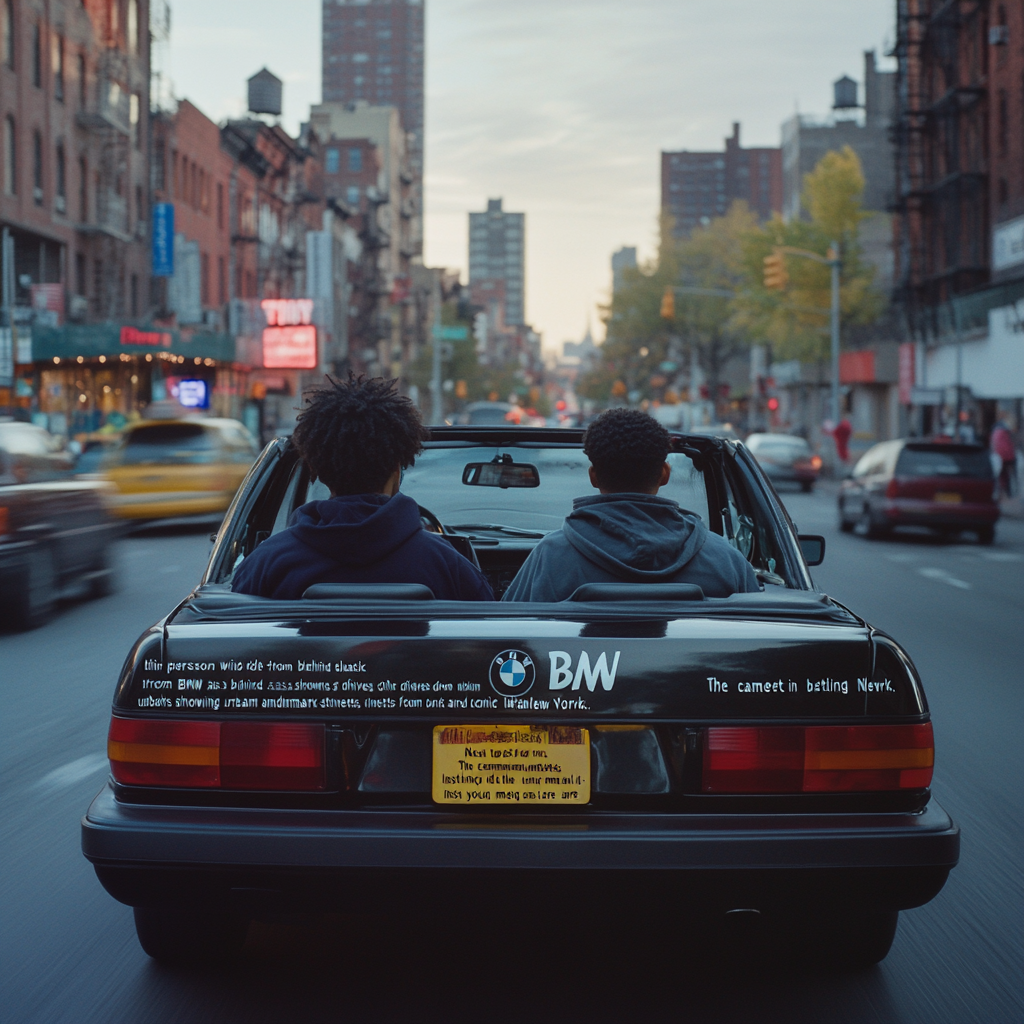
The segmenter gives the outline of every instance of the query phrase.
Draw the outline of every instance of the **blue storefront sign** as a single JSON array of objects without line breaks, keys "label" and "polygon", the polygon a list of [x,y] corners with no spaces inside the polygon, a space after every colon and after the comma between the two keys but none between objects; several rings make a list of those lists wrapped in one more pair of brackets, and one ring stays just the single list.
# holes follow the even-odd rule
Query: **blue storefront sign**
[{"label": "blue storefront sign", "polygon": [[170,277],[174,275],[174,205],[170,203],[158,203],[153,206],[152,254],[152,276],[157,277]]}]

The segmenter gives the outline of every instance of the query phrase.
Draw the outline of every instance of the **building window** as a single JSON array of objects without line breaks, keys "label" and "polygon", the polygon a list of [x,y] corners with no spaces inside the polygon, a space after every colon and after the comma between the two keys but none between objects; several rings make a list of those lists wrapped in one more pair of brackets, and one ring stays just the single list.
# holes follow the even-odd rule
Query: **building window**
[{"label": "building window", "polygon": [[13,0],[3,0],[2,16],[0,14],[0,31],[2,35],[0,42],[2,46],[2,60],[8,67],[13,68],[15,59],[14,11]]},{"label": "building window", "polygon": [[[79,180],[79,219],[83,224],[88,222],[88,167],[86,158],[83,156],[78,160]],[[84,287],[79,292],[79,294],[85,294]],[[83,282],[84,280],[84,269],[83,271]]]},{"label": "building window", "polygon": [[155,190],[163,192],[166,188],[166,164],[165,145],[164,140],[161,138],[155,141],[152,169],[153,187]]},{"label": "building window", "polygon": [[129,114],[131,137],[135,149],[141,149],[140,112],[141,106],[140,101],[140,97],[138,93],[132,93],[129,98]]},{"label": "building window", "polygon": [[1009,144],[1009,121],[1008,98],[1007,90],[999,89],[997,96],[997,152],[1000,157],[1008,156]]},{"label": "building window", "polygon": [[103,313],[102,304],[102,296],[104,265],[102,259],[95,259],[93,270],[93,286],[94,312],[97,317],[101,317]]},{"label": "building window", "polygon": [[137,55],[139,51],[138,0],[129,0],[127,10],[127,45],[129,53],[133,55]]},{"label": "building window", "polygon": [[218,256],[218,303],[223,306],[227,301],[226,262],[224,256]]},{"label": "building window", "polygon": [[55,162],[55,208],[57,212],[62,214],[66,212],[66,168],[65,151],[63,143],[59,142],[56,147]]},{"label": "building window", "polygon": [[75,280],[76,294],[82,296],[86,295],[86,256],[82,253],[76,253],[75,260]]},{"label": "building window", "polygon": [[141,185],[136,185],[135,190],[136,218],[136,222],[137,228],[135,233],[141,237],[145,232],[146,215],[144,191]]},{"label": "building window", "polygon": [[1009,198],[1009,192],[1008,183],[1005,178],[999,178],[997,184],[997,200],[1000,205],[1007,203]]},{"label": "building window", "polygon": [[224,226],[224,188],[222,183],[218,182],[216,186],[216,217],[218,229],[223,230]]},{"label": "building window", "polygon": [[32,69],[32,84],[40,88],[42,84],[42,75],[41,70],[42,64],[41,41],[41,26],[37,21],[33,26],[32,34],[31,53]]},{"label": "building window", "polygon": [[357,173],[361,172],[363,168],[363,154],[361,149],[357,148],[350,148],[348,151],[348,169],[350,172]]},{"label": "building window", "polygon": [[346,191],[346,201],[351,205],[355,206],[359,204],[360,200],[360,190],[358,186],[349,186]]},{"label": "building window", "polygon": [[79,53],[77,59],[78,85],[78,102],[80,110],[85,111],[87,106],[87,70],[86,59],[84,53]]},{"label": "building window", "polygon": [[17,164],[15,123],[13,117],[7,116],[4,122],[4,149],[3,153],[4,171],[4,177],[3,186],[5,194],[14,196],[17,192]]},{"label": "building window", "polygon": [[52,44],[52,68],[54,80],[54,97],[59,102],[63,102],[65,97],[65,64],[64,60],[65,42],[63,36],[54,33]]},{"label": "building window", "polygon": [[33,134],[33,198],[36,205],[43,205],[43,146],[41,133],[37,129]]},{"label": "building window", "polygon": [[201,302],[204,308],[210,306],[210,262],[208,253],[201,253]]},{"label": "building window", "polygon": [[330,148],[326,150],[326,156],[325,169],[327,174],[337,174],[339,170],[339,150],[336,148]]},{"label": "building window", "polygon": [[130,314],[132,318],[138,317],[139,313],[138,294],[139,296],[139,283],[138,274],[132,273],[130,279]]}]

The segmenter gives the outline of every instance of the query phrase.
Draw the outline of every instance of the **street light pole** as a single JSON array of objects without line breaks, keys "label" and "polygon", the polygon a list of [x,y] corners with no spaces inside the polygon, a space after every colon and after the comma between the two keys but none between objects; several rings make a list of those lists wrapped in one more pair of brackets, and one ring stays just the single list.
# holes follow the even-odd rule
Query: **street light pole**
[{"label": "street light pole", "polygon": [[840,409],[840,262],[839,243],[834,241],[828,258],[831,269],[831,386],[831,418],[834,425],[838,425]]}]

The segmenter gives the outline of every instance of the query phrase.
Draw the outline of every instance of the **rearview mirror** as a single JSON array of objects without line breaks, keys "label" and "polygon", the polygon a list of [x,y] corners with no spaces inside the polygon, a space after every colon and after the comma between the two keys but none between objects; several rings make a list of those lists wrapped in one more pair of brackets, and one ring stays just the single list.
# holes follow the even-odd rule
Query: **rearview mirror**
[{"label": "rearview mirror", "polygon": [[825,537],[817,535],[800,535],[798,539],[803,557],[808,566],[817,566],[823,562],[825,550]]},{"label": "rearview mirror", "polygon": [[490,462],[486,463],[470,463],[465,466],[462,477],[463,485],[509,488],[529,488],[538,487],[540,483],[539,473],[536,466],[531,464],[507,462]]}]

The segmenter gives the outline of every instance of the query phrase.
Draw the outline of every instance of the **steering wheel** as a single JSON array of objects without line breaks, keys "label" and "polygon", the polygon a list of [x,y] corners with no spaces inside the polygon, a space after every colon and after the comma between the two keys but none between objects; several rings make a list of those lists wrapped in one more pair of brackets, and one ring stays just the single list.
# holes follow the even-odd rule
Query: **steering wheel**
[{"label": "steering wheel", "polygon": [[476,551],[468,537],[446,532],[438,517],[422,506],[418,506],[419,513],[424,530],[440,535],[457,551],[473,564],[477,569],[481,568]]},{"label": "steering wheel", "polygon": [[445,535],[445,531],[443,526],[439,519],[430,511],[423,506],[417,505],[423,528],[429,532]]}]

